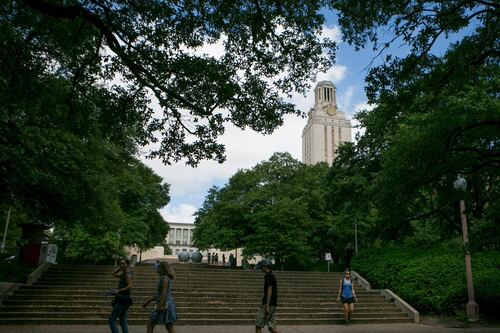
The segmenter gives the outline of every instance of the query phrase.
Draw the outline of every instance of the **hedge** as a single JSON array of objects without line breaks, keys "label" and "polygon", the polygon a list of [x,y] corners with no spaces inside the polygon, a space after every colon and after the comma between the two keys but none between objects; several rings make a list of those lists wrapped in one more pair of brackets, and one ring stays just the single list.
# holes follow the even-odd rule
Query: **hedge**
[{"label": "hedge", "polygon": [[[460,250],[442,249],[421,250],[396,247],[387,247],[385,248],[374,248],[361,251],[353,258],[352,269],[358,272],[370,282],[373,288],[391,289],[397,294],[423,314],[444,315],[459,315],[465,311],[465,305],[468,300],[464,255]],[[489,318],[500,318],[500,251],[471,253],[472,268],[476,302],[478,303],[480,315]]]}]

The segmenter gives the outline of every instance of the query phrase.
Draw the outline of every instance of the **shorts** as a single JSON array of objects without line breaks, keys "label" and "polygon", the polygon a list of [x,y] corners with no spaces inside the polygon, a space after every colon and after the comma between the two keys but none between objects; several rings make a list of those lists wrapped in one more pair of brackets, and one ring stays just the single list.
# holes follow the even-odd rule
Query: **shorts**
[{"label": "shorts", "polygon": [[341,297],[341,303],[346,303],[350,304],[355,303],[355,301],[354,297],[351,297],[347,298]]},{"label": "shorts", "polygon": [[257,314],[257,316],[255,324],[256,327],[262,328],[267,324],[269,328],[274,330],[276,327],[276,321],[275,316],[276,306],[269,306],[269,313],[267,317],[267,319],[265,315],[265,306],[261,305]]}]

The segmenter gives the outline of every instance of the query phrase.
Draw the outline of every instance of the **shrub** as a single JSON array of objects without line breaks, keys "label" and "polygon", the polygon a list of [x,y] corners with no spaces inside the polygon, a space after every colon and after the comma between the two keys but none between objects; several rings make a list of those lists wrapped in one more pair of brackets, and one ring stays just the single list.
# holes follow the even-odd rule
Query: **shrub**
[{"label": "shrub", "polygon": [[0,266],[0,282],[10,282],[25,283],[27,277],[33,270],[33,268],[22,263],[16,260],[12,261],[7,261],[5,256],[0,256],[1,263]]},{"label": "shrub", "polygon": [[[424,250],[395,247],[385,247],[387,248],[366,249],[353,258],[353,268],[369,280],[374,288],[386,288],[392,290],[423,314],[456,315],[463,310],[467,300],[467,292],[464,254],[458,249],[432,249]],[[482,316],[498,318],[500,313],[500,252],[487,252],[471,253],[476,300]]]}]

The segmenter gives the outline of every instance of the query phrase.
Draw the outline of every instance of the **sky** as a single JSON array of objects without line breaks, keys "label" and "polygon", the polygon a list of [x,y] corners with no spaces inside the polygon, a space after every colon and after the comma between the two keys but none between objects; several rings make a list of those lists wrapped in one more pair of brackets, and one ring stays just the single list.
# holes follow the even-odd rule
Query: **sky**
[{"label": "sky", "polygon": [[[143,157],[143,162],[149,166],[169,184],[171,200],[169,204],[159,211],[168,222],[189,223],[194,222],[194,212],[201,207],[209,189],[213,186],[222,187],[238,169],[247,169],[251,168],[261,161],[267,160],[276,152],[287,152],[300,161],[302,157],[302,131],[307,122],[306,118],[288,115],[284,119],[284,124],[269,135],[263,135],[251,130],[242,130],[230,125],[226,127],[226,131],[219,141],[226,146],[226,161],[222,164],[212,161],[203,161],[195,168],[186,165],[182,162],[171,165],[165,165],[158,159],[151,160]],[[345,113],[347,118],[352,120],[352,125],[356,126],[357,122],[352,119],[356,112],[369,107],[364,91],[364,79],[376,54],[369,49],[356,52],[353,48],[341,41],[340,30],[335,21],[335,16],[326,16],[326,23],[323,28],[323,35],[327,36],[336,41],[339,45],[337,52],[336,64],[325,73],[321,73],[317,76],[317,80],[311,84],[311,90],[304,96],[297,94],[290,99],[302,112],[307,113],[314,103],[314,96],[313,91],[317,81],[330,80],[337,86],[337,102],[340,110]],[[200,52],[216,56],[222,53],[222,44],[216,44],[203,48]],[[402,53],[406,51],[404,46],[395,45],[391,52]],[[363,130],[355,127],[351,133],[354,141],[356,133]],[[375,58],[374,64],[380,63],[381,58]]]}]

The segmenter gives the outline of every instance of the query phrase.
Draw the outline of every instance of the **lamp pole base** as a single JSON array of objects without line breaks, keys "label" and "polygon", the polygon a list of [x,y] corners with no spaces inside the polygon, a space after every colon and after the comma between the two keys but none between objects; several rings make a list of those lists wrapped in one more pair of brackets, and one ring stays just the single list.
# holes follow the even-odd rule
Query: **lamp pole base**
[{"label": "lamp pole base", "polygon": [[475,321],[479,320],[479,313],[478,304],[474,301],[469,301],[466,305],[466,312],[467,316],[470,321]]}]

